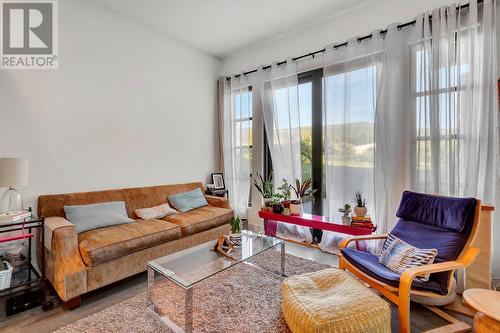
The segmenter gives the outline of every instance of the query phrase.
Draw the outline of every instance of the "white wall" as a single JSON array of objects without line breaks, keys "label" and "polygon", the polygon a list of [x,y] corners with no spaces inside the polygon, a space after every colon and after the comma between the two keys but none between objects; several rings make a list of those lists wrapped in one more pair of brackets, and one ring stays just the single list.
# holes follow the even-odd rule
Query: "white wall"
[{"label": "white wall", "polygon": [[294,32],[280,38],[253,45],[224,59],[222,72],[226,75],[237,73],[253,69],[260,65],[283,60],[287,57],[293,57],[321,49],[327,44],[343,42],[352,37],[366,35],[375,29],[384,28],[395,22],[403,23],[413,20],[418,14],[443,5],[448,5],[456,2],[448,0],[421,0],[417,1],[397,0],[376,0],[368,3],[364,6],[346,13],[341,13],[336,17],[303,30]]},{"label": "white wall", "polygon": [[[456,2],[445,0],[425,0],[415,1],[393,0],[379,0],[373,1],[362,7],[347,13],[342,14],[330,20],[303,30],[294,32],[280,38],[253,45],[224,59],[222,66],[222,74],[227,75],[255,69],[258,65],[266,65],[276,61],[281,61],[289,57],[294,57],[321,49],[326,45],[333,43],[340,43],[356,36],[364,36],[376,29],[382,29],[393,23],[403,23],[413,20],[418,14],[445,5],[449,5]],[[493,237],[494,241],[494,276],[500,278],[500,218],[496,217],[494,221]],[[261,118],[254,114],[254,126],[260,133],[254,133],[254,156],[260,156],[262,147],[260,128],[262,128],[262,124],[257,121]],[[322,57],[317,57],[314,61],[308,58],[300,63],[299,67],[302,71],[322,66]],[[258,224],[260,220],[257,215],[258,205],[254,205],[249,214],[250,223]],[[252,169],[256,172],[262,172],[260,161],[255,160]],[[258,194],[254,189],[252,202],[259,202],[260,198]],[[500,25],[499,23],[497,38],[500,46]],[[497,6],[497,17],[500,18],[500,6]],[[500,56],[498,64],[500,70]]]},{"label": "white wall", "polygon": [[22,189],[26,205],[33,205],[38,194],[81,191],[195,181],[206,181],[209,174],[215,167],[215,148],[216,80],[220,71],[220,60],[184,45],[164,35],[92,2],[84,0],[59,0],[59,69],[51,71],[0,70],[0,156],[21,156],[29,159],[29,186]]}]

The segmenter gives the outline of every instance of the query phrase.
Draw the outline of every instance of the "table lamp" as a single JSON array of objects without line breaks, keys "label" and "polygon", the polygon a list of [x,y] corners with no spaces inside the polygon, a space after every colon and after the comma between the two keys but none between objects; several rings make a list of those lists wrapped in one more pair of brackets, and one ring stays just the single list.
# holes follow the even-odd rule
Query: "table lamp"
[{"label": "table lamp", "polygon": [[28,160],[21,158],[0,158],[0,187],[6,187],[8,188],[3,194],[0,200],[0,211],[17,211],[23,209],[23,204],[21,194],[15,187],[24,186],[28,186]]}]

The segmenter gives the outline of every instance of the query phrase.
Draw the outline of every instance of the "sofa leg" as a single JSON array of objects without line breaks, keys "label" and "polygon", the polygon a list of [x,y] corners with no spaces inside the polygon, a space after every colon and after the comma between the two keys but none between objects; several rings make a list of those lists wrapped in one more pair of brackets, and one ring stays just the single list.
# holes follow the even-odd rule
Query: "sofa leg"
[{"label": "sofa leg", "polygon": [[80,307],[81,301],[81,297],[79,296],[76,297],[71,299],[65,302],[64,303],[67,309],[72,310],[76,309],[76,308]]}]

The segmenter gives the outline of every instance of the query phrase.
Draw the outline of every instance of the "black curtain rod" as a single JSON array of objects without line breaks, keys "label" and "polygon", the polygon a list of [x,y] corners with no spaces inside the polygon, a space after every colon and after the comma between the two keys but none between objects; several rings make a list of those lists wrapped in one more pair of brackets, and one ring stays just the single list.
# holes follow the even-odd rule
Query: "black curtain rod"
[{"label": "black curtain rod", "polygon": [[[327,50],[324,48],[313,52],[292,58],[292,62],[298,60],[308,57],[314,58],[317,54],[323,53]],[[400,29],[416,24],[416,20],[412,21],[398,25],[397,28]],[[372,38],[374,34],[371,34],[358,38],[358,42],[368,39]],[[470,3],[468,3],[461,5],[457,6],[457,9],[461,10],[469,7]],[[347,46],[348,42],[347,41],[340,44],[334,45],[334,48],[342,47],[343,46]],[[255,69],[243,73],[244,76],[250,74],[255,73],[259,70]],[[387,33],[388,29],[380,30],[380,34],[383,35]],[[285,64],[287,60],[276,63],[279,66]],[[271,68],[271,65],[267,65],[261,68],[265,70]],[[477,3],[480,4],[485,0],[478,0]],[[236,77],[241,77],[241,73],[233,76]],[[231,77],[227,77],[227,80],[231,80]],[[432,18],[432,15],[429,15],[429,18]]]}]

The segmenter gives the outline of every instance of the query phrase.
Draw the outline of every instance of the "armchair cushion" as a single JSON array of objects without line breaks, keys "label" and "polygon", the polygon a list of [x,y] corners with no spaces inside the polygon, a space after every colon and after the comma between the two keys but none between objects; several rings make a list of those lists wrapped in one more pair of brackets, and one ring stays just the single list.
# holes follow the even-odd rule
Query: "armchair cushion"
[{"label": "armchair cushion", "polygon": [[409,244],[418,248],[435,248],[437,251],[435,262],[438,262],[454,260],[458,257],[468,239],[468,234],[453,232],[432,226],[401,219],[389,233],[403,240]]},{"label": "armchair cushion", "polygon": [[402,219],[411,221],[457,232],[462,232],[469,231],[473,223],[476,202],[476,198],[463,198],[445,197],[405,191],[402,196],[400,206],[396,214],[396,216]]},{"label": "armchair cushion", "polygon": [[[395,287],[399,287],[400,276],[401,275],[390,270],[379,263],[377,256],[368,252],[345,248],[341,250],[342,253],[345,259],[357,268],[368,275],[382,282]],[[442,295],[446,295],[448,292],[446,283],[444,287],[439,281],[433,280],[431,274],[431,280],[426,282],[416,279],[413,282],[412,287],[416,289],[436,293]]]},{"label": "armchair cushion", "polygon": [[[429,225],[422,224],[401,219],[392,230],[391,234],[418,248],[433,248],[437,249],[437,255],[434,261],[436,263],[447,261],[456,260],[468,240],[469,233],[461,233],[439,228]],[[447,287],[450,272],[432,273],[430,279],[440,284],[442,289],[446,289]]]}]

